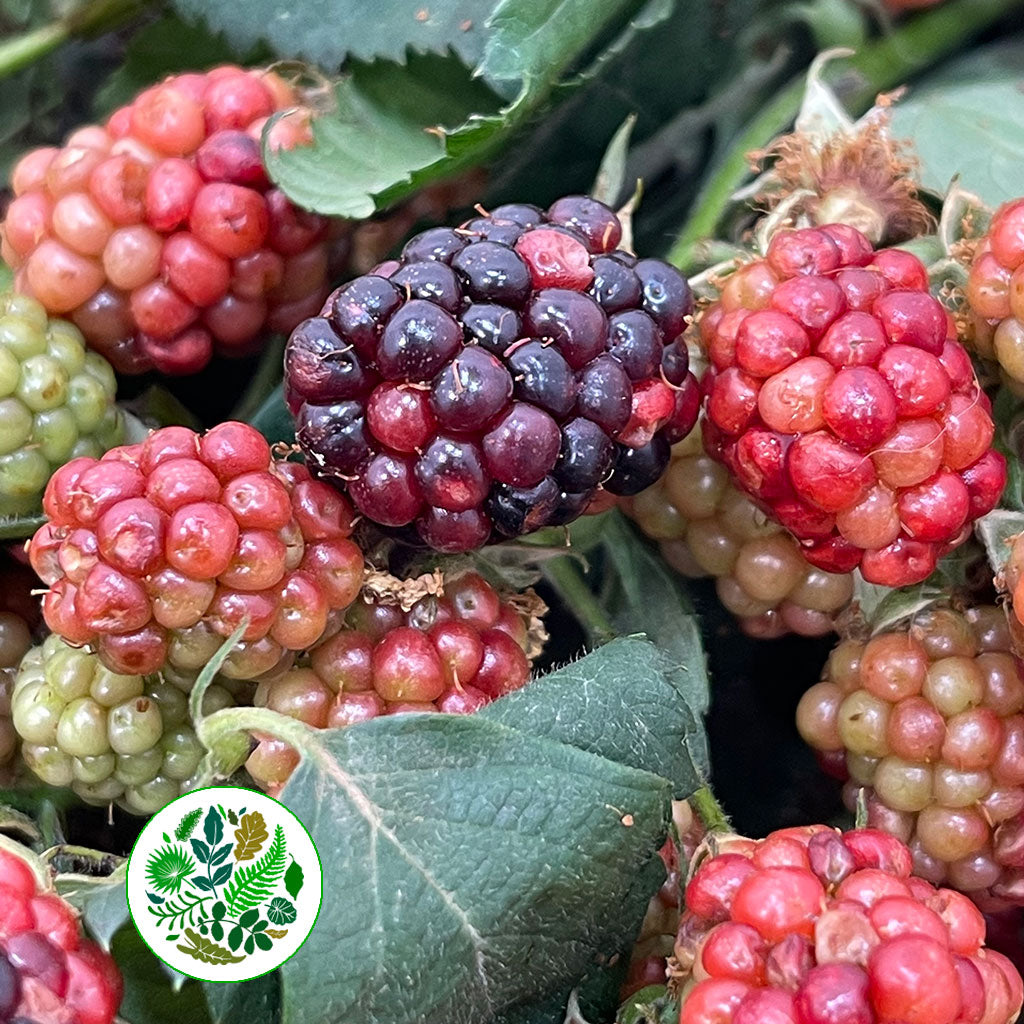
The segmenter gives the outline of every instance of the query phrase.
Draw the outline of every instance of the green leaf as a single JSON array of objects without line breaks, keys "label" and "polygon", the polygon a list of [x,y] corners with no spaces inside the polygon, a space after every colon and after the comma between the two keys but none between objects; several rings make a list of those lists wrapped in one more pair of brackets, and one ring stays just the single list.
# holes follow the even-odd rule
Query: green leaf
[{"label": "green leaf", "polygon": [[252,0],[244,5],[225,0],[174,0],[176,6],[190,17],[201,17],[214,27],[223,31],[236,47],[246,48],[266,39],[278,56],[286,59],[301,57],[333,70],[349,55],[365,61],[380,57],[403,61],[407,48],[444,54],[451,48],[468,64],[476,63],[482,52],[486,20],[497,0],[449,0],[443,3],[411,3],[401,0],[308,0],[300,5],[283,0]]},{"label": "green leaf", "polygon": [[253,924],[258,920],[259,914],[259,908],[249,910],[242,914],[239,920],[239,924],[244,928],[251,929]]},{"label": "green leaf", "polygon": [[206,816],[204,824],[204,830],[207,841],[211,849],[219,845],[224,836],[223,818],[215,808],[211,806]]},{"label": "green leaf", "polygon": [[[226,709],[203,722],[204,731],[243,727],[273,732],[278,727],[304,756],[280,797],[308,826],[324,861],[324,905],[316,928],[302,950],[283,967],[285,1020],[310,1024],[351,1018],[365,1024],[476,1024],[521,999],[573,985],[598,955],[607,956],[628,942],[656,881],[643,874],[664,836],[672,784],[632,765],[648,753],[669,771],[677,754],[668,738],[655,740],[643,719],[680,721],[672,710],[680,702],[663,655],[638,639],[615,642],[576,663],[574,675],[552,674],[476,716],[395,716],[340,730],[309,730],[262,709]],[[388,965],[401,961],[407,982],[400,986],[384,984]],[[435,970],[437,947],[446,949],[445,970]],[[638,915],[623,913],[624,901],[633,896]],[[683,747],[681,725],[674,746]]]},{"label": "green leaf", "polygon": [[273,941],[266,933],[255,933],[252,937],[257,947],[264,951],[269,951],[272,947]]},{"label": "green leaf", "polygon": [[212,1024],[276,1024],[280,1019],[280,985],[278,972],[274,972],[249,982],[226,984],[203,984]]},{"label": "green leaf", "polygon": [[631,114],[616,131],[602,159],[594,184],[589,193],[594,198],[614,208],[622,194],[625,181],[626,162],[631,135],[636,123],[637,115]]},{"label": "green leaf", "polygon": [[992,206],[1021,194],[1020,168],[1024,158],[1024,106],[1020,101],[1020,68],[1024,58],[1024,40],[1018,39],[997,43],[947,63],[912,87],[906,100],[894,106],[892,123],[894,136],[910,138],[920,159],[920,180],[927,187],[942,195],[957,175],[962,185]]},{"label": "green leaf", "polygon": [[284,881],[285,888],[291,898],[296,899],[304,884],[304,874],[301,866],[294,859],[285,874]]},{"label": "green leaf", "polygon": [[439,173],[441,168],[485,146],[507,123],[498,115],[501,100],[455,58],[426,55],[411,56],[407,66],[384,61],[371,64],[357,62],[335,88],[335,109],[313,120],[314,144],[285,151],[264,150],[264,158],[271,177],[296,203],[321,213],[361,219]]},{"label": "green leaf", "polygon": [[1012,543],[1019,534],[1024,533],[1024,512],[996,509],[975,522],[974,528],[977,536],[982,542],[994,573],[999,574],[1008,560]]},{"label": "green leaf", "polygon": [[266,439],[272,444],[279,442],[295,443],[295,422],[284,401],[283,384],[279,384],[271,393],[248,422],[263,434]]},{"label": "green leaf", "polygon": [[292,903],[280,897],[276,897],[271,902],[267,910],[267,916],[271,923],[278,925],[285,925],[293,923],[296,919],[297,914],[296,909]]},{"label": "green leaf", "polygon": [[238,869],[233,879],[224,892],[224,900],[228,909],[228,916],[237,917],[239,912],[258,907],[268,899],[284,873],[286,850],[284,833],[281,826],[277,826],[272,844],[259,860]]},{"label": "green leaf", "polygon": [[175,838],[183,842],[190,838],[202,817],[202,809],[197,807],[183,817],[175,831]]},{"label": "green leaf", "polygon": [[0,540],[4,541],[28,539],[32,537],[38,528],[46,522],[46,518],[41,513],[37,515],[13,515],[0,517]]}]

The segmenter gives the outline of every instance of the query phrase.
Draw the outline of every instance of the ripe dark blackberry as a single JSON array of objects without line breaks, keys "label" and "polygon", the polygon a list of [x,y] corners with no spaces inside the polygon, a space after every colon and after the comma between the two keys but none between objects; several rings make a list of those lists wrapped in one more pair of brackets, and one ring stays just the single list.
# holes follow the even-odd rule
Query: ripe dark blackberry
[{"label": "ripe dark blackberry", "polygon": [[970,524],[997,504],[1006,478],[1005,458],[991,447],[994,431],[989,400],[978,384],[950,317],[929,293],[926,269],[914,255],[900,250],[873,251],[867,237],[844,225],[775,233],[764,258],[737,270],[722,286],[720,301],[705,311],[700,331],[712,365],[704,377],[709,425],[703,434],[708,452],[728,467],[735,482],[801,542],[806,560],[829,572],[848,572],[858,567],[867,581],[895,588],[923,581],[941,556],[970,536]]},{"label": "ripe dark blackberry", "polygon": [[[15,680],[11,703],[13,724],[21,743],[21,754],[28,768],[48,785],[71,788],[84,802],[102,806],[115,802],[133,814],[152,815],[189,788],[205,752],[192,727],[187,698],[195,677],[182,678],[172,673],[145,677],[110,672],[93,653],[71,647],[53,634],[23,658]],[[203,708],[208,713],[236,704],[235,695],[245,693],[245,686],[227,680],[208,689]]]},{"label": "ripe dark blackberry", "polygon": [[[547,636],[541,619],[547,608],[532,591],[503,598],[477,573],[465,573],[413,601],[404,597],[402,583],[389,578],[374,585],[375,598],[368,592],[348,610],[344,627],[311,651],[295,668],[266,677],[256,691],[255,702],[318,728],[337,728],[384,715],[415,711],[467,714],[527,684],[533,659],[540,653]],[[298,754],[281,740],[261,737],[245,767],[261,787],[276,795],[298,762]]]},{"label": "ripe dark blackberry", "polygon": [[0,839],[0,999],[0,1021],[12,1024],[112,1024],[123,996],[123,980],[113,957],[82,935],[77,911],[56,893],[42,863],[28,861],[29,854],[8,840]]},{"label": "ripe dark blackberry", "polygon": [[440,551],[455,552],[576,518],[601,488],[615,494],[636,493],[658,478],[667,464],[668,446],[684,437],[694,425],[699,398],[682,334],[694,306],[687,281],[677,270],[659,260],[640,260],[616,248],[623,232],[615,213],[597,201],[578,196],[559,199],[546,213],[524,204],[507,204],[456,229],[432,228],[407,242],[401,257],[338,289],[316,316],[294,330],[286,353],[286,392],[297,421],[297,437],[315,474],[347,492],[364,516],[388,529],[414,526],[421,540]]},{"label": "ripe dark blackberry", "polygon": [[705,857],[696,859],[686,888],[673,965],[673,985],[680,990],[679,1024],[967,1024],[1011,1024],[1020,1010],[1024,992],[1021,977],[1009,959],[986,945],[986,924],[980,912],[964,896],[911,875],[911,852],[896,838],[868,827],[844,833],[821,824],[780,830],[759,841],[729,836],[715,836]]},{"label": "ripe dark blackberry", "polygon": [[908,627],[878,633],[865,643],[858,639],[845,639],[833,650],[821,681],[805,694],[798,708],[797,724],[806,741],[820,753],[825,767],[848,780],[845,797],[852,808],[861,789],[866,793],[869,822],[894,834],[911,846],[918,875],[966,892],[986,910],[1024,904],[1024,872],[1020,855],[1024,836],[1024,674],[1013,650],[1006,609],[982,605],[961,613],[941,607],[919,614]]},{"label": "ripe dark blackberry", "polygon": [[104,664],[114,672],[147,675],[168,664],[185,672],[200,669],[245,617],[249,625],[221,671],[232,678],[253,679],[319,640],[360,591],[364,569],[361,550],[350,538],[353,512],[347,500],[296,463],[273,461],[267,441],[249,425],[228,421],[201,435],[182,427],[166,427],[151,434],[145,442],[109,451],[101,460],[81,458],[64,465],[50,481],[42,504],[49,520],[36,534],[28,548],[34,569],[49,588],[42,605],[48,627],[72,644],[92,644]]}]

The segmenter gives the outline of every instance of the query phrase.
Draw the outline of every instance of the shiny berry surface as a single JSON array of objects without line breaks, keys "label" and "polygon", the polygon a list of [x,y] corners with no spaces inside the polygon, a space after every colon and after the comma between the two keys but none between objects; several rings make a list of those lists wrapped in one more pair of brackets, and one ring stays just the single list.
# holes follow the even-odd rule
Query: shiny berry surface
[{"label": "shiny berry surface", "polygon": [[667,445],[685,438],[695,422],[700,399],[682,336],[694,308],[688,282],[678,271],[659,260],[639,260],[619,250],[621,226],[611,209],[584,196],[559,199],[547,212],[511,203],[453,229],[432,228],[409,240],[388,277],[368,274],[337,289],[318,316],[305,320],[291,334],[286,355],[286,390],[297,421],[297,439],[315,473],[349,495],[360,514],[444,553],[463,551],[577,518],[601,488],[613,494],[635,493],[657,480],[665,468]]},{"label": "shiny berry surface", "polygon": [[940,557],[963,539],[970,522],[994,508],[1006,473],[1003,457],[992,449],[993,420],[948,315],[928,291],[925,269],[911,254],[888,249],[873,253],[865,237],[837,224],[777,233],[771,238],[765,260],[740,268],[723,285],[719,301],[705,312],[700,332],[712,365],[703,382],[711,431],[705,433],[707,452],[728,468],[733,481],[800,542],[806,560],[828,573],[859,569],[868,582],[897,588],[923,581]]}]

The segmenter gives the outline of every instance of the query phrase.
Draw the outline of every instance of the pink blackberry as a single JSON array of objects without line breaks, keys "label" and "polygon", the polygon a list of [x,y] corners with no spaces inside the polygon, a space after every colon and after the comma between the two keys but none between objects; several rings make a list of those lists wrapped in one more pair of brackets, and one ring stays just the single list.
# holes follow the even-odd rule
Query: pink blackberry
[{"label": "pink blackberry", "polygon": [[200,74],[178,74],[146,90],[100,125],[83,127],[71,134],[62,148],[47,147],[25,154],[12,171],[13,198],[0,231],[2,257],[16,272],[16,288],[39,299],[49,313],[68,316],[121,373],[137,373],[153,367],[168,374],[196,373],[206,365],[214,350],[229,356],[251,352],[266,331],[287,331],[319,307],[327,291],[327,220],[296,208],[268,179],[262,163],[261,134],[271,114],[299,107],[271,128],[270,145],[289,146],[309,140],[308,118],[295,91],[276,74],[225,66]]},{"label": "pink blackberry", "polygon": [[[547,637],[541,621],[546,607],[531,590],[504,598],[479,575],[470,571],[402,608],[394,592],[385,599],[364,597],[349,608],[344,627],[318,645],[300,665],[264,679],[257,690],[254,702],[318,728],[337,728],[385,715],[409,712],[471,713],[528,683],[532,660],[539,654]],[[281,740],[262,736],[245,766],[257,783],[272,793],[278,792],[293,771],[299,755]]]},{"label": "pink blackberry", "polygon": [[698,863],[685,890],[686,911],[680,922],[673,965],[681,995],[679,1024],[910,1024],[1011,1024],[1020,1009],[1024,991],[1019,973],[1006,957],[985,946],[986,929],[982,915],[963,895],[911,876],[911,852],[896,838],[870,828],[843,833],[823,825],[778,830],[760,841],[725,836],[711,842],[712,853]]},{"label": "pink blackberry", "polygon": [[1005,482],[1005,459],[991,448],[994,428],[987,397],[977,385],[970,361],[941,305],[929,295],[926,270],[915,256],[898,250],[873,251],[866,237],[846,226],[831,225],[822,228],[779,232],[772,238],[766,258],[738,270],[723,286],[720,301],[706,311],[700,330],[712,364],[704,379],[709,423],[704,436],[709,453],[728,467],[736,483],[801,542],[806,560],[829,572],[859,571],[871,582],[895,587],[920,582],[932,572],[938,558],[967,537],[971,522],[996,506]]},{"label": "pink blackberry", "polygon": [[253,679],[277,665],[290,652],[308,649],[322,637],[337,614],[354,600],[362,584],[364,559],[351,539],[352,517],[349,502],[298,464],[273,461],[267,441],[251,426],[229,421],[200,436],[184,427],[163,427],[142,443],[111,450],[102,459],[78,458],[58,470],[47,487],[43,507],[49,519],[30,542],[32,565],[49,588],[42,603],[47,626],[73,645],[89,644],[110,670],[144,676],[167,664],[185,671],[198,671],[243,620],[249,620],[241,641],[221,670],[232,678]]},{"label": "pink blackberry", "polygon": [[457,228],[431,228],[407,242],[401,257],[335,291],[318,316],[305,321],[291,334],[286,356],[286,393],[297,422],[297,438],[314,473],[346,491],[366,518],[387,528],[410,528],[428,546],[448,552],[474,549],[493,537],[513,537],[578,517],[601,487],[615,494],[634,494],[656,480],[667,464],[670,445],[688,433],[696,418],[698,395],[681,335],[693,307],[687,280],[669,264],[620,251],[621,225],[610,208],[578,195],[558,200],[546,213],[528,205],[504,205]]},{"label": "pink blackberry", "polygon": [[821,681],[805,694],[797,710],[797,726],[833,774],[849,779],[844,794],[852,810],[861,791],[866,796],[869,822],[909,843],[918,875],[966,892],[985,909],[1024,904],[1024,674],[1013,650],[1005,609],[979,605],[962,613],[941,607],[919,614],[909,626],[879,633],[867,640],[846,638],[833,650]]},{"label": "pink blackberry", "polygon": [[124,991],[121,973],[112,957],[83,936],[77,913],[42,877],[42,868],[37,872],[9,841],[0,841],[0,1021],[16,1024],[113,1024]]}]

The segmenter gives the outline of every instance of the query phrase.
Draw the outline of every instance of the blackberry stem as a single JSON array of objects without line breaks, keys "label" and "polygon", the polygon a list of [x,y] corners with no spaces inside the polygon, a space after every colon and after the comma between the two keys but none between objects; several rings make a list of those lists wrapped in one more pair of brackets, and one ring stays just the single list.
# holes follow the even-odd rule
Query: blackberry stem
[{"label": "blackberry stem", "polygon": [[[1009,12],[1024,6],[1021,0],[949,0],[940,7],[918,15],[901,28],[876,41],[864,45],[855,55],[843,61],[843,67],[856,73],[856,86],[843,94],[845,106],[857,115],[868,109],[879,91],[894,87],[916,72],[922,71]],[[737,135],[700,192],[686,224],[666,258],[687,274],[702,265],[702,247],[714,238],[715,231],[736,190],[744,183],[749,173],[747,153],[761,148],[791,125],[798,114],[806,85],[806,71],[787,83],[747,126]]]},{"label": "blackberry stem", "polygon": [[688,800],[696,814],[709,832],[722,833],[731,831],[732,827],[727,814],[715,797],[709,785],[705,784],[691,795]]},{"label": "blackberry stem", "polygon": [[43,58],[73,37],[90,35],[121,23],[142,10],[147,6],[146,0],[90,0],[82,6],[73,10],[63,18],[31,29],[0,44],[0,79],[7,77]]},{"label": "blackberry stem", "polygon": [[613,639],[616,634],[614,626],[588,586],[573,557],[567,556],[549,560],[544,565],[544,574],[548,581],[587,632],[592,646],[597,647]]}]

